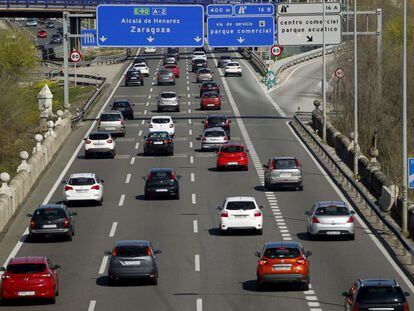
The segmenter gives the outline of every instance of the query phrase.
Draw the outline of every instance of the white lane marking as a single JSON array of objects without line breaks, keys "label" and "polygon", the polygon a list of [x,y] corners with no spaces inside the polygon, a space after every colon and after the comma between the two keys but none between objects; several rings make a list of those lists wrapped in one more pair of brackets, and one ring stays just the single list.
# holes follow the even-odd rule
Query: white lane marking
[{"label": "white lane marking", "polygon": [[106,267],[109,257],[109,255],[105,255],[102,260],[98,273],[98,274],[102,275],[105,271]]},{"label": "white lane marking", "polygon": [[191,140],[189,143],[189,148],[193,148],[193,142]]},{"label": "white lane marking", "polygon": [[146,115],[148,111],[146,110],[144,110],[144,115]]},{"label": "white lane marking", "polygon": [[143,135],[142,134],[142,130],[139,130],[138,135],[139,136]]},{"label": "white lane marking", "polygon": [[151,99],[152,95],[150,94],[148,97],[148,99]]},{"label": "white lane marking", "polygon": [[146,106],[149,106],[149,102],[148,103],[147,101]]},{"label": "white lane marking", "polygon": [[192,120],[190,119],[188,119],[188,124],[192,124]]},{"label": "white lane marking", "polygon": [[145,120],[142,120],[141,123],[141,125],[144,125],[145,124]]},{"label": "white lane marking", "polygon": [[195,175],[196,174],[192,173],[190,175],[191,182],[195,182]]},{"label": "white lane marking", "polygon": [[[189,81],[187,81],[187,84],[189,84]],[[188,77],[187,78],[188,80]]]},{"label": "white lane marking", "polygon": [[[395,270],[403,280],[412,293],[414,293],[414,286],[409,280],[404,273],[395,262],[388,253],[384,247],[372,233],[366,225],[364,221],[360,218],[358,214],[355,214],[354,216],[364,230],[381,252],[384,256],[390,263]],[[342,200],[350,206],[352,205],[349,202],[325,171],[310,151],[302,141],[297,135],[293,129],[289,125],[287,121],[286,124],[289,129],[296,138],[303,148],[304,149],[331,186]]]},{"label": "white lane marking", "polygon": [[135,162],[135,157],[132,157],[130,163],[132,166]]},{"label": "white lane marking", "polygon": [[189,135],[192,135],[192,129],[189,129]]},{"label": "white lane marking", "polygon": [[96,300],[91,300],[88,307],[88,311],[94,311],[96,304]]},{"label": "white lane marking", "polygon": [[202,311],[203,309],[202,300],[201,298],[197,298],[196,303],[196,311]]},{"label": "white lane marking", "polygon": [[135,145],[135,148],[136,150],[139,149],[139,145],[138,141]]},{"label": "white lane marking", "polygon": [[196,194],[193,193],[192,196],[192,204],[196,204]]},{"label": "white lane marking", "polygon": [[194,162],[194,157],[192,156],[190,156],[190,163],[193,164]]},{"label": "white lane marking", "polygon": [[118,205],[121,206],[123,206],[125,198],[125,194],[122,194],[120,198],[119,203]]},{"label": "white lane marking", "polygon": [[131,178],[131,174],[129,172],[126,177],[125,183],[129,184],[127,183],[129,183]]},{"label": "white lane marking", "polygon": [[115,233],[117,228],[118,222],[113,222],[113,223],[110,230],[109,237],[114,237]]},{"label": "white lane marking", "polygon": [[188,98],[192,97],[190,96],[192,95],[188,94]]},{"label": "white lane marking", "polygon": [[197,255],[195,255],[195,271],[198,272],[200,271],[200,257],[197,253]]},{"label": "white lane marking", "polygon": [[187,85],[187,91],[191,90],[190,89]]},{"label": "white lane marking", "polygon": [[193,231],[194,233],[198,233],[198,221],[197,220],[193,220]]},{"label": "white lane marking", "polygon": [[153,88],[150,88],[150,92],[154,91],[153,90]]},{"label": "white lane marking", "polygon": [[188,109],[188,113],[191,114],[191,109]]}]

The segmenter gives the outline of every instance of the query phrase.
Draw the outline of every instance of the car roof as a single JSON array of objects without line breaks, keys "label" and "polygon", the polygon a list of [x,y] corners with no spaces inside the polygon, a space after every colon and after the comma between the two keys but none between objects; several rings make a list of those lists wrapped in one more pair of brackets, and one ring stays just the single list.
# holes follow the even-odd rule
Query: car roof
[{"label": "car roof", "polygon": [[116,114],[120,115],[121,113],[120,111],[116,110],[105,110],[107,111],[103,111],[101,114],[101,115],[104,114]]},{"label": "car roof", "polygon": [[23,257],[17,257],[10,259],[11,260],[7,263],[10,265],[11,264],[36,264],[45,263],[47,262],[47,258],[43,256],[27,256]]},{"label": "car roof", "polygon": [[256,202],[256,201],[254,197],[242,196],[238,196],[234,197],[228,197],[226,198],[226,202],[242,202],[247,201]]},{"label": "car roof", "polygon": [[214,94],[218,96],[219,96],[218,92],[216,91],[206,91],[208,92],[204,92],[203,95],[204,96],[210,94]]},{"label": "car roof", "polygon": [[238,147],[244,147],[244,145],[240,143],[228,143],[222,146],[223,147],[229,147],[233,146]]},{"label": "car roof", "polygon": [[165,94],[176,94],[174,95],[178,94],[174,91],[164,91],[160,93],[160,95]]},{"label": "car roof", "polygon": [[398,286],[397,282],[393,279],[359,279],[359,283],[360,282],[362,286],[380,286],[389,287]]},{"label": "car roof", "polygon": [[81,177],[92,178],[96,177],[96,174],[94,173],[74,173],[76,174],[72,174],[68,177],[71,178],[79,178]]},{"label": "car roof", "polygon": [[164,172],[174,172],[174,169],[172,168],[152,168],[148,171],[151,173]]},{"label": "car roof", "polygon": [[120,102],[125,103],[125,102],[129,103],[129,99],[115,99],[114,102],[114,104],[118,103],[122,103]]},{"label": "car roof", "polygon": [[269,242],[265,243],[265,248],[268,249],[266,248],[283,247],[281,246],[288,247],[296,248],[300,248],[303,246],[298,242],[294,241],[284,242],[286,241],[282,241],[278,242]]},{"label": "car roof", "polygon": [[203,85],[213,85],[211,84],[216,85],[219,84],[215,81],[206,81],[201,84]]},{"label": "car roof", "polygon": [[159,116],[155,116],[151,117],[151,120],[156,119],[162,118],[166,118],[167,120],[167,118],[172,120],[172,117],[170,116],[165,115],[161,115]]},{"label": "car roof", "polygon": [[224,133],[224,129],[221,127],[210,127],[212,128],[208,128],[204,130],[204,132],[213,131],[223,131]]},{"label": "car roof", "polygon": [[273,160],[294,160],[297,158],[293,156],[288,156],[286,157],[273,157]]},{"label": "car roof", "polygon": [[345,206],[346,208],[346,203],[342,201],[321,201],[316,203],[316,205],[319,207],[323,207],[335,205],[333,206]]},{"label": "car roof", "polygon": [[65,206],[62,204],[43,204],[45,205],[40,205],[35,209],[48,209],[52,208],[59,209],[65,209]]},{"label": "car roof", "polygon": [[145,240],[121,240],[116,242],[116,246],[147,246],[149,245],[149,241]]}]

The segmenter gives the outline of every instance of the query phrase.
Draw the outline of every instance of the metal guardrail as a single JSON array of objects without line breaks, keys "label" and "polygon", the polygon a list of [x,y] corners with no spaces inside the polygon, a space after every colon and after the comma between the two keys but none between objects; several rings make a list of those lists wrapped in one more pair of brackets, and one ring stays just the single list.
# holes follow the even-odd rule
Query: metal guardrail
[{"label": "metal guardrail", "polygon": [[255,53],[255,51],[249,48],[242,48],[241,50],[241,54],[247,59],[251,61],[252,63],[256,68],[263,77],[266,74],[268,67],[263,61],[260,56]]},{"label": "metal guardrail", "polygon": [[[359,195],[366,203],[375,213],[376,215],[382,222],[394,235],[398,240],[407,252],[412,256],[414,256],[414,249],[409,245],[400,231],[400,228],[396,227],[385,218],[384,214],[378,207],[365,193],[361,188],[343,169],[309,129],[306,126],[299,117],[295,113],[294,119],[299,125],[306,133],[324,154],[331,162],[334,166],[342,175],[352,187],[356,190]],[[409,272],[405,266],[405,264],[400,262],[395,253],[381,235],[375,230],[371,230],[377,238],[381,241],[383,245],[400,266],[410,280],[410,281],[414,283],[414,276]],[[343,194],[350,200],[353,200],[347,192],[343,190]],[[333,177],[331,173],[327,169],[327,173],[332,177]],[[368,222],[365,223],[372,228]]]}]

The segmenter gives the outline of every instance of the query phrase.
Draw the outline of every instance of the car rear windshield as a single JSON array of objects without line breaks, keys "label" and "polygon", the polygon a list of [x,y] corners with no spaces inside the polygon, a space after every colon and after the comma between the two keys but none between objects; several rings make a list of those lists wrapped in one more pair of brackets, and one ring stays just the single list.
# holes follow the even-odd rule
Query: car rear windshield
[{"label": "car rear windshield", "polygon": [[60,34],[52,34],[52,38],[60,38],[61,37]]},{"label": "car rear windshield", "polygon": [[231,60],[231,57],[229,56],[221,56],[220,59],[223,60]]},{"label": "car rear windshield", "polygon": [[212,72],[208,69],[199,69],[198,73],[203,74],[209,74]]},{"label": "car rear windshield", "polygon": [[140,76],[140,71],[138,70],[131,70],[133,71],[128,71],[127,74],[129,76]]},{"label": "car rear windshield", "polygon": [[174,64],[168,64],[170,65],[166,65],[165,68],[170,69],[174,69],[178,67]]},{"label": "car rear windshield", "polygon": [[226,136],[225,132],[223,131],[216,130],[212,131],[206,131],[204,134],[205,137],[219,137]]},{"label": "car rear windshield", "polygon": [[148,134],[148,138],[169,138],[169,134],[166,132],[153,132]]},{"label": "car rear windshield", "polygon": [[224,146],[226,147],[222,147],[220,151],[223,152],[229,153],[242,152],[244,151],[242,146]]},{"label": "car rear windshield", "polygon": [[197,63],[205,63],[205,60],[203,59],[196,59],[192,62]]},{"label": "car rear windshield", "polygon": [[160,70],[159,73],[161,75],[172,75],[173,73],[169,70]]},{"label": "car rear windshield", "polygon": [[229,210],[252,210],[256,209],[256,206],[254,202],[250,201],[238,201],[234,202],[228,202],[226,206],[226,209]]},{"label": "car rear windshield", "polygon": [[144,63],[137,63],[133,66],[136,67],[146,67],[146,64]]},{"label": "car rear windshield", "polygon": [[123,108],[130,107],[130,106],[129,102],[117,102],[113,104],[113,108]]},{"label": "car rear windshield", "polygon": [[209,117],[208,119],[207,117],[207,122],[211,124],[220,124],[225,122],[225,118],[219,117]]},{"label": "car rear windshield", "polygon": [[328,206],[320,207],[316,210],[315,214],[317,215],[324,216],[345,216],[350,214],[348,210],[345,206],[339,206],[331,205],[333,206]]},{"label": "car rear windshield", "polygon": [[177,95],[174,93],[161,93],[160,96],[162,98],[175,98]]},{"label": "car rear windshield", "polygon": [[42,209],[37,209],[34,213],[33,218],[36,219],[45,219],[52,220],[61,219],[66,217],[66,214],[64,210],[60,208],[40,208]]},{"label": "car rear windshield", "polygon": [[121,118],[121,116],[117,114],[102,114],[100,118],[100,121],[119,121]]},{"label": "car rear windshield", "polygon": [[275,169],[296,169],[296,161],[293,159],[282,159],[280,160],[276,160],[275,163]]},{"label": "car rear windshield", "polygon": [[237,63],[228,63],[227,66],[233,67],[234,65],[234,67],[239,66],[241,66]]},{"label": "car rear windshield", "polygon": [[46,265],[44,264],[33,264],[27,263],[29,264],[11,264],[7,266],[7,272],[9,272],[15,274],[23,274],[40,273],[46,270]]},{"label": "car rear windshield", "polygon": [[359,290],[356,301],[361,304],[368,304],[389,303],[402,303],[406,300],[401,288],[397,287],[373,286],[374,287],[368,286],[370,287],[363,287]]},{"label": "car rear windshield", "polygon": [[217,87],[217,84],[209,82],[210,83],[203,83],[202,87],[205,88],[212,88]]},{"label": "car rear windshield", "polygon": [[146,246],[120,246],[118,247],[117,248],[117,256],[124,257],[132,257],[147,256],[148,254],[148,247]]},{"label": "car rear windshield", "polygon": [[154,180],[160,180],[171,179],[172,177],[172,172],[152,172],[151,175],[151,179]]},{"label": "car rear windshield", "polygon": [[274,248],[269,248],[265,250],[264,255],[265,257],[273,259],[291,258],[295,258],[299,256],[301,251],[297,248],[287,247],[276,247]]},{"label": "car rear windshield", "polygon": [[93,133],[95,134],[90,134],[89,137],[90,140],[105,140],[109,138],[110,138],[109,134],[105,133]]},{"label": "car rear windshield", "polygon": [[170,119],[168,118],[153,118],[152,121],[152,123],[159,124],[165,124],[170,123]]},{"label": "car rear windshield", "polygon": [[204,92],[203,97],[210,98],[217,98],[219,97],[218,94],[214,93],[205,93]]},{"label": "car rear windshield", "polygon": [[95,180],[94,178],[86,177],[78,177],[74,178],[70,178],[68,183],[70,184],[68,185],[79,186],[89,185],[93,185],[95,184]]}]

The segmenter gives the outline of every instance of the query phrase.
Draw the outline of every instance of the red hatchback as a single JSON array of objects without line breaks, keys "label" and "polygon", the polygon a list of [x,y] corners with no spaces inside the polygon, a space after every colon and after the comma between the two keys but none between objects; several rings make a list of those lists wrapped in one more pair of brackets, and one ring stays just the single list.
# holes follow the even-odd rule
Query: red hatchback
[{"label": "red hatchback", "polygon": [[174,74],[176,79],[180,77],[179,67],[175,64],[167,64],[169,65],[165,65],[164,68],[167,69],[171,70]]},{"label": "red hatchback", "polygon": [[216,166],[218,170],[226,168],[241,168],[247,171],[248,169],[248,156],[247,154],[248,150],[241,144],[226,144],[219,149],[218,154],[217,162]]},{"label": "red hatchback", "polygon": [[58,276],[57,271],[60,267],[57,265],[53,265],[50,260],[45,257],[31,256],[26,257],[17,257],[10,260],[6,268],[1,267],[0,270],[5,272],[2,276],[1,297],[3,300],[12,299],[24,299],[43,298],[48,300],[53,303],[55,302],[55,298],[58,294]]},{"label": "red hatchback", "polygon": [[215,92],[207,92],[202,95],[200,105],[200,109],[204,110],[205,109],[216,109],[220,110],[221,108],[221,96]]},{"label": "red hatchback", "polygon": [[39,38],[45,38],[47,37],[47,33],[46,31],[42,29],[43,30],[38,31],[37,36]]}]

